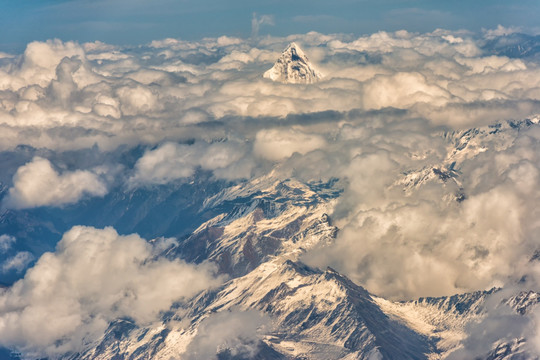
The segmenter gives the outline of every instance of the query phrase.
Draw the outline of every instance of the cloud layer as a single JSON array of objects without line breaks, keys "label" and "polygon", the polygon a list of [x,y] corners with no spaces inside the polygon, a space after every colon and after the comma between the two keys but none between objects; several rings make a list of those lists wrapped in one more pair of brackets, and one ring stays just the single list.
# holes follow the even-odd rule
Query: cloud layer
[{"label": "cloud layer", "polygon": [[197,330],[197,334],[189,344],[183,356],[188,360],[205,359],[218,359],[218,353],[223,357],[225,353],[227,356],[250,359],[256,356],[262,339],[262,331],[270,322],[269,318],[255,310],[242,311],[236,310],[231,311],[223,311],[212,315],[202,321]]},{"label": "cloud layer", "polygon": [[[197,168],[213,171],[217,176],[228,179],[249,178],[252,165],[250,161],[244,158],[246,149],[242,144],[231,141],[208,144],[200,143],[188,145],[167,142],[152,150],[147,151],[135,164],[135,174],[128,180],[132,186],[143,184],[165,184],[175,180],[192,176]],[[238,164],[242,159],[244,164]]]},{"label": "cloud layer", "polygon": [[[334,245],[309,252],[304,260],[318,267],[334,267],[378,295],[398,299],[441,295],[500,286],[526,275],[540,280],[528,259],[540,246],[537,239],[540,195],[540,131],[538,127],[540,108],[540,71],[536,60],[496,56],[483,47],[487,39],[499,36],[500,28],[479,37],[471,33],[439,30],[426,34],[382,32],[357,38],[313,33],[277,38],[243,40],[226,36],[194,42],[166,38],[137,48],[123,48],[98,42],[82,44],[55,40],[30,43],[22,55],[2,58],[0,69],[0,153],[7,159],[16,154],[28,160],[20,163],[5,161],[11,181],[3,185],[3,207],[18,209],[71,204],[86,198],[193,179],[199,169],[226,180],[250,179],[271,172],[277,178],[295,177],[308,182],[337,178],[344,192],[331,215],[341,230]],[[20,281],[0,296],[0,342],[29,354],[52,355],[78,348],[101,333],[109,320],[128,316],[141,323],[150,322],[173,302],[217,283],[211,267],[155,258],[154,248],[137,235],[121,236],[113,230],[76,227],[64,235],[55,253],[45,253]],[[290,41],[298,42],[326,77],[314,85],[277,84],[261,76]],[[22,251],[3,265],[5,271],[22,269],[31,259]],[[207,340],[202,334],[196,344],[213,356],[220,343]],[[8,251],[15,241],[7,235],[0,236],[0,251]],[[244,315],[234,313],[219,320],[232,326]],[[209,320],[202,329],[212,335],[221,328]],[[220,340],[243,347],[233,337]],[[96,166],[116,158],[114,166]],[[269,21],[254,17],[257,27]],[[72,158],[67,167],[58,158]],[[240,331],[236,335],[256,341]]]},{"label": "cloud layer", "polygon": [[[8,58],[0,69],[0,120],[2,149],[9,149],[21,144],[57,149],[88,148],[96,144],[105,150],[124,144],[147,143],[154,144],[167,140],[184,140],[196,136],[213,138],[227,135],[221,127],[209,127],[210,122],[229,116],[284,116],[295,113],[310,113],[330,110],[347,111],[352,109],[375,110],[390,107],[405,109],[436,124],[458,127],[483,125],[508,118],[524,118],[540,109],[540,81],[537,64],[530,61],[486,54],[480,47],[483,40],[466,33],[439,31],[420,35],[401,31],[394,33],[383,32],[354,39],[343,36],[312,33],[284,38],[266,38],[254,44],[242,39],[223,37],[195,42],[168,39],[135,49],[124,49],[98,42],[82,44],[54,41],[31,43],[20,57]],[[326,76],[318,85],[303,86],[274,83],[261,76],[289,41],[298,41]]]},{"label": "cloud layer", "polygon": [[[322,266],[330,262],[376,293],[401,298],[422,295],[439,295],[496,285],[519,270],[512,264],[536,246],[530,239],[536,226],[531,219],[537,197],[538,165],[535,153],[537,138],[535,127],[520,131],[509,128],[467,152],[456,153],[452,143],[463,141],[452,131],[530,117],[540,111],[540,73],[535,61],[488,54],[481,44],[497,34],[487,31],[484,39],[465,32],[436,31],[432,33],[382,32],[358,38],[312,33],[281,38],[266,38],[256,42],[227,37],[191,42],[166,38],[138,48],[126,49],[98,42],[82,44],[54,41],[31,43],[19,58],[8,59],[1,69],[0,140],[4,150],[29,145],[58,153],[81,149],[97,149],[104,153],[140,145],[144,151],[122,174],[105,169],[87,168],[56,170],[54,161],[38,156],[16,170],[3,204],[14,209],[70,204],[91,196],[103,196],[111,189],[106,178],[115,177],[124,188],[166,184],[194,176],[197,169],[210,171],[217,177],[231,180],[251,178],[277,167],[276,176],[295,176],[305,180],[340,178],[346,191],[334,215],[343,229],[335,247],[315,263]],[[294,40],[299,43],[327,76],[320,82],[308,86],[275,83],[261,76],[289,41]],[[453,162],[460,171],[454,180],[437,182],[436,174]],[[460,194],[466,200],[459,203],[447,200]],[[424,177],[421,186],[406,186]]]}]

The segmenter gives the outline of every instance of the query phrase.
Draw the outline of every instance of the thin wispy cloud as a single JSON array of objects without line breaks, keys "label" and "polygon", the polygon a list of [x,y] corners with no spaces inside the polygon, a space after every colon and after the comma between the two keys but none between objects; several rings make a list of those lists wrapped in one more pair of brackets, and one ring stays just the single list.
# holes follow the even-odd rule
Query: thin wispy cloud
[{"label": "thin wispy cloud", "polygon": [[262,25],[267,25],[272,26],[274,25],[274,21],[273,16],[269,15],[261,15],[259,16],[255,13],[253,13],[251,23],[251,39],[256,40],[259,35],[259,31]]}]

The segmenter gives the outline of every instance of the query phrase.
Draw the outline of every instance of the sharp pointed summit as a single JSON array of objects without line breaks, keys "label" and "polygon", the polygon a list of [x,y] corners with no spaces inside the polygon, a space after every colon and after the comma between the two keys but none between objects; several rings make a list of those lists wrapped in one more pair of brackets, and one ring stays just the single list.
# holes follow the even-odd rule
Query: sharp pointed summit
[{"label": "sharp pointed summit", "polygon": [[263,76],[272,80],[285,83],[293,83],[308,84],[316,82],[323,77],[312,65],[302,50],[296,43],[291,42],[283,52],[272,68],[265,72]]}]

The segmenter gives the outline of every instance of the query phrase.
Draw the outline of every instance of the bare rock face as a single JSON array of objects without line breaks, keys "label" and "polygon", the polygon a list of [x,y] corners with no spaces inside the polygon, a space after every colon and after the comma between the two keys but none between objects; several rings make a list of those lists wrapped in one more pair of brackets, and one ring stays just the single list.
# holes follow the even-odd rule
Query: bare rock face
[{"label": "bare rock face", "polygon": [[265,72],[263,76],[277,82],[299,84],[310,84],[318,81],[322,76],[312,65],[302,50],[297,44],[293,42],[286,48],[272,68]]}]

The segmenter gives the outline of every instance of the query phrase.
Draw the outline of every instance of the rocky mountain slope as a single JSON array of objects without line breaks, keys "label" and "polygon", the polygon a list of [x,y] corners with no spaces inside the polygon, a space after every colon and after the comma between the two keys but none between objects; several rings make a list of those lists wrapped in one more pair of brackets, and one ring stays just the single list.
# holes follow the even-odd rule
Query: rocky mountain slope
[{"label": "rocky mountain slope", "polygon": [[298,84],[308,84],[316,82],[322,78],[322,74],[316,70],[300,47],[295,43],[293,42],[286,48],[271,69],[270,69],[264,73],[264,77],[278,82]]}]

